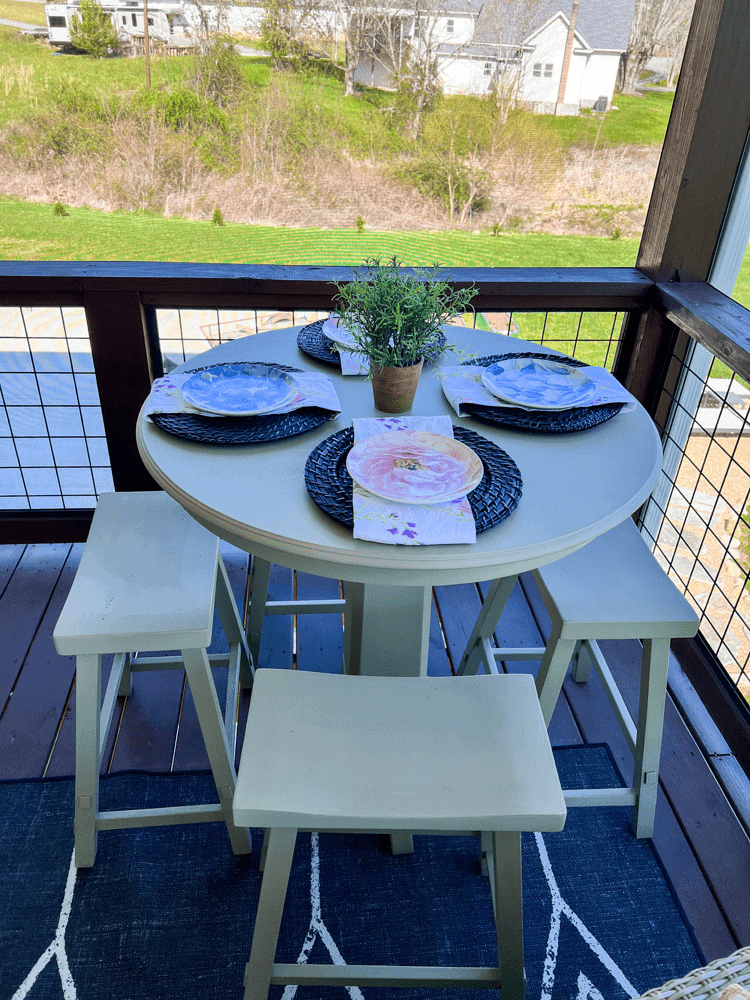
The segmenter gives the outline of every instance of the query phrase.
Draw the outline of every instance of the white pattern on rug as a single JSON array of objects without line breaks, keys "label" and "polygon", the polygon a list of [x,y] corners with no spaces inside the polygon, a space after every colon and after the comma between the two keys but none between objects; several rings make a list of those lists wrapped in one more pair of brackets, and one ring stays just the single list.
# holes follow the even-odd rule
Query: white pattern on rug
[{"label": "white pattern on rug", "polygon": [[[558,951],[561,917],[565,916],[584,940],[594,955],[610,973],[630,998],[635,998],[639,994],[604,948],[563,898],[554,874],[543,837],[541,833],[534,833],[541,863],[550,892],[552,901],[552,910],[542,982],[541,999],[546,1000],[554,998],[551,993],[554,983]],[[578,999],[599,999],[603,998],[590,980],[581,972],[578,979]]]},{"label": "white pattern on rug", "polygon": [[[631,999],[639,994],[616,963],[563,898],[555,877],[542,834],[534,833],[540,860],[551,895],[552,909],[542,983],[541,1000],[552,999],[558,953],[561,918],[565,916],[584,940],[596,958],[614,978]],[[56,931],[52,942],[41,955],[13,996],[14,1001],[25,999],[41,974],[54,957],[62,982],[62,998],[77,999],[75,984],[69,966],[65,946],[65,936],[71,912],[77,872],[72,854]],[[318,935],[328,952],[334,965],[344,965],[345,961],[338,947],[322,919],[320,875],[319,834],[314,832],[311,836],[310,879],[311,919],[297,962],[305,965]],[[590,979],[579,972],[577,1000],[604,998]],[[357,986],[346,986],[350,999],[363,1000],[364,996]],[[287,985],[282,999],[295,999],[298,985]]]},{"label": "white pattern on rug", "polygon": [[13,999],[25,999],[40,975],[54,957],[56,961],[62,984],[62,998],[67,999],[77,999],[75,984],[69,966],[65,946],[65,936],[72,905],[77,871],[74,862],[74,855],[72,853],[56,932],[53,941],[41,955],[14,995]]},{"label": "white pattern on rug", "polygon": [[[318,935],[329,954],[334,965],[345,965],[345,961],[330,933],[322,919],[322,913],[320,889],[320,874],[319,833],[311,832],[311,878],[310,882],[311,914],[310,924],[301,950],[296,963],[305,965]],[[365,999],[359,988],[355,986],[346,986],[350,999],[361,1000]],[[291,999],[295,997],[298,985],[287,985],[281,999]]]}]

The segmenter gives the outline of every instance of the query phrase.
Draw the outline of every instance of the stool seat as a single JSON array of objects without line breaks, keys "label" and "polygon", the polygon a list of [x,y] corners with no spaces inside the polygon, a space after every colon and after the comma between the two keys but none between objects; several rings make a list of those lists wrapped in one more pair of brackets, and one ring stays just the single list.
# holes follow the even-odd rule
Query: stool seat
[{"label": "stool seat", "polygon": [[53,633],[54,646],[61,655],[118,653],[124,651],[181,649],[187,647],[206,648],[211,644],[219,541],[162,491],[132,494],[112,493],[101,495],[76,576]]},{"label": "stool seat", "polygon": [[[520,832],[562,830],[566,808],[532,677],[525,675],[452,678],[358,676],[259,669],[256,674],[234,800],[235,824],[267,828],[267,854],[245,982],[245,998],[267,998],[270,984],[433,985],[500,987],[503,998],[524,998]],[[386,832],[422,830],[434,834],[487,832],[498,947],[497,968],[472,968],[347,965],[277,964],[274,960],[296,837],[297,830]]]},{"label": "stool seat", "polygon": [[452,678],[364,677],[284,670],[257,670],[248,722],[250,746],[265,750],[262,769],[253,764],[253,754],[243,749],[234,802],[234,822],[245,827],[291,827],[314,830],[336,826],[353,830],[561,830],[566,815],[554,761],[531,675]]},{"label": "stool seat", "polygon": [[[235,718],[239,685],[252,683],[252,668],[247,643],[216,538],[194,520],[163,491],[103,494],[99,499],[79,567],[52,636],[59,655],[76,655],[75,865],[83,868],[94,865],[98,830],[149,825],[225,821],[234,853],[247,853],[252,848],[247,832],[232,824]],[[106,740],[118,696],[130,696],[134,670],[185,669],[218,793],[219,803],[139,810],[99,811],[99,776]],[[229,647],[228,654],[208,655],[216,607]],[[211,667],[228,667],[227,696],[223,713],[218,700]],[[106,692],[101,700],[102,655],[114,654]],[[141,651],[176,651],[180,655],[142,656]]]},{"label": "stool seat", "polygon": [[535,570],[533,574],[546,605],[553,608],[562,625],[561,637],[593,637],[600,639],[641,639],[645,637],[689,637],[696,633],[698,621],[697,614],[661,568],[632,520],[627,520],[572,554]]}]

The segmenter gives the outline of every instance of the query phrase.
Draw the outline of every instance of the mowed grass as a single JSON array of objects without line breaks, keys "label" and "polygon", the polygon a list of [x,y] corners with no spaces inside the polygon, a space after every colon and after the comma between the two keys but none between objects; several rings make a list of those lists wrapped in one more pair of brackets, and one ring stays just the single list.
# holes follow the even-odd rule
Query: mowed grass
[{"label": "mowed grass", "polygon": [[23,2],[25,0],[0,0],[0,19],[10,20],[42,26],[46,26],[44,7],[42,3]]},{"label": "mowed grass", "polygon": [[460,231],[424,232],[393,232],[344,230],[298,229],[228,223],[220,228],[208,222],[124,212],[107,213],[89,208],[70,208],[67,216],[54,216],[52,204],[29,203],[10,198],[0,198],[0,259],[13,260],[117,260],[214,262],[295,265],[356,265],[368,257],[397,255],[406,265],[430,265],[437,261],[446,266],[496,267],[500,266],[557,267],[598,266],[633,266],[637,252],[638,240],[506,233],[494,238],[488,229],[477,235]]}]

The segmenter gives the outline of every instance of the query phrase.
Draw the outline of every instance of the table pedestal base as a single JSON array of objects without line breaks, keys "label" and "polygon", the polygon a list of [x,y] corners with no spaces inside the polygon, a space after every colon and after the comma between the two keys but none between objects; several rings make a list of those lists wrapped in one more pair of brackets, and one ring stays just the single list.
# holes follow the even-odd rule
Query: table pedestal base
[{"label": "table pedestal base", "polygon": [[344,671],[353,674],[389,676],[426,676],[432,599],[432,587],[347,583],[344,619]]}]

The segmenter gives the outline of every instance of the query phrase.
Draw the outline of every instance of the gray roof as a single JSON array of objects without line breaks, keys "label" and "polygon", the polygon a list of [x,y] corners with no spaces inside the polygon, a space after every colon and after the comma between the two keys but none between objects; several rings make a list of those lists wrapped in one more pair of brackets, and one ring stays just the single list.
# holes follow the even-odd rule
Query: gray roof
[{"label": "gray roof", "polygon": [[[636,0],[580,0],[576,31],[591,48],[624,51],[627,45]],[[525,5],[522,0],[487,0],[478,18],[473,38],[473,42],[495,43],[502,41],[518,44],[560,11],[570,20],[573,0],[542,0],[540,11],[533,20],[530,31],[523,31],[524,38],[514,37],[498,40],[496,23],[492,15],[492,9],[495,3],[504,7],[517,5],[522,10]],[[454,9],[462,8],[465,13],[476,13],[476,4],[470,0],[454,0],[449,5]]]}]

